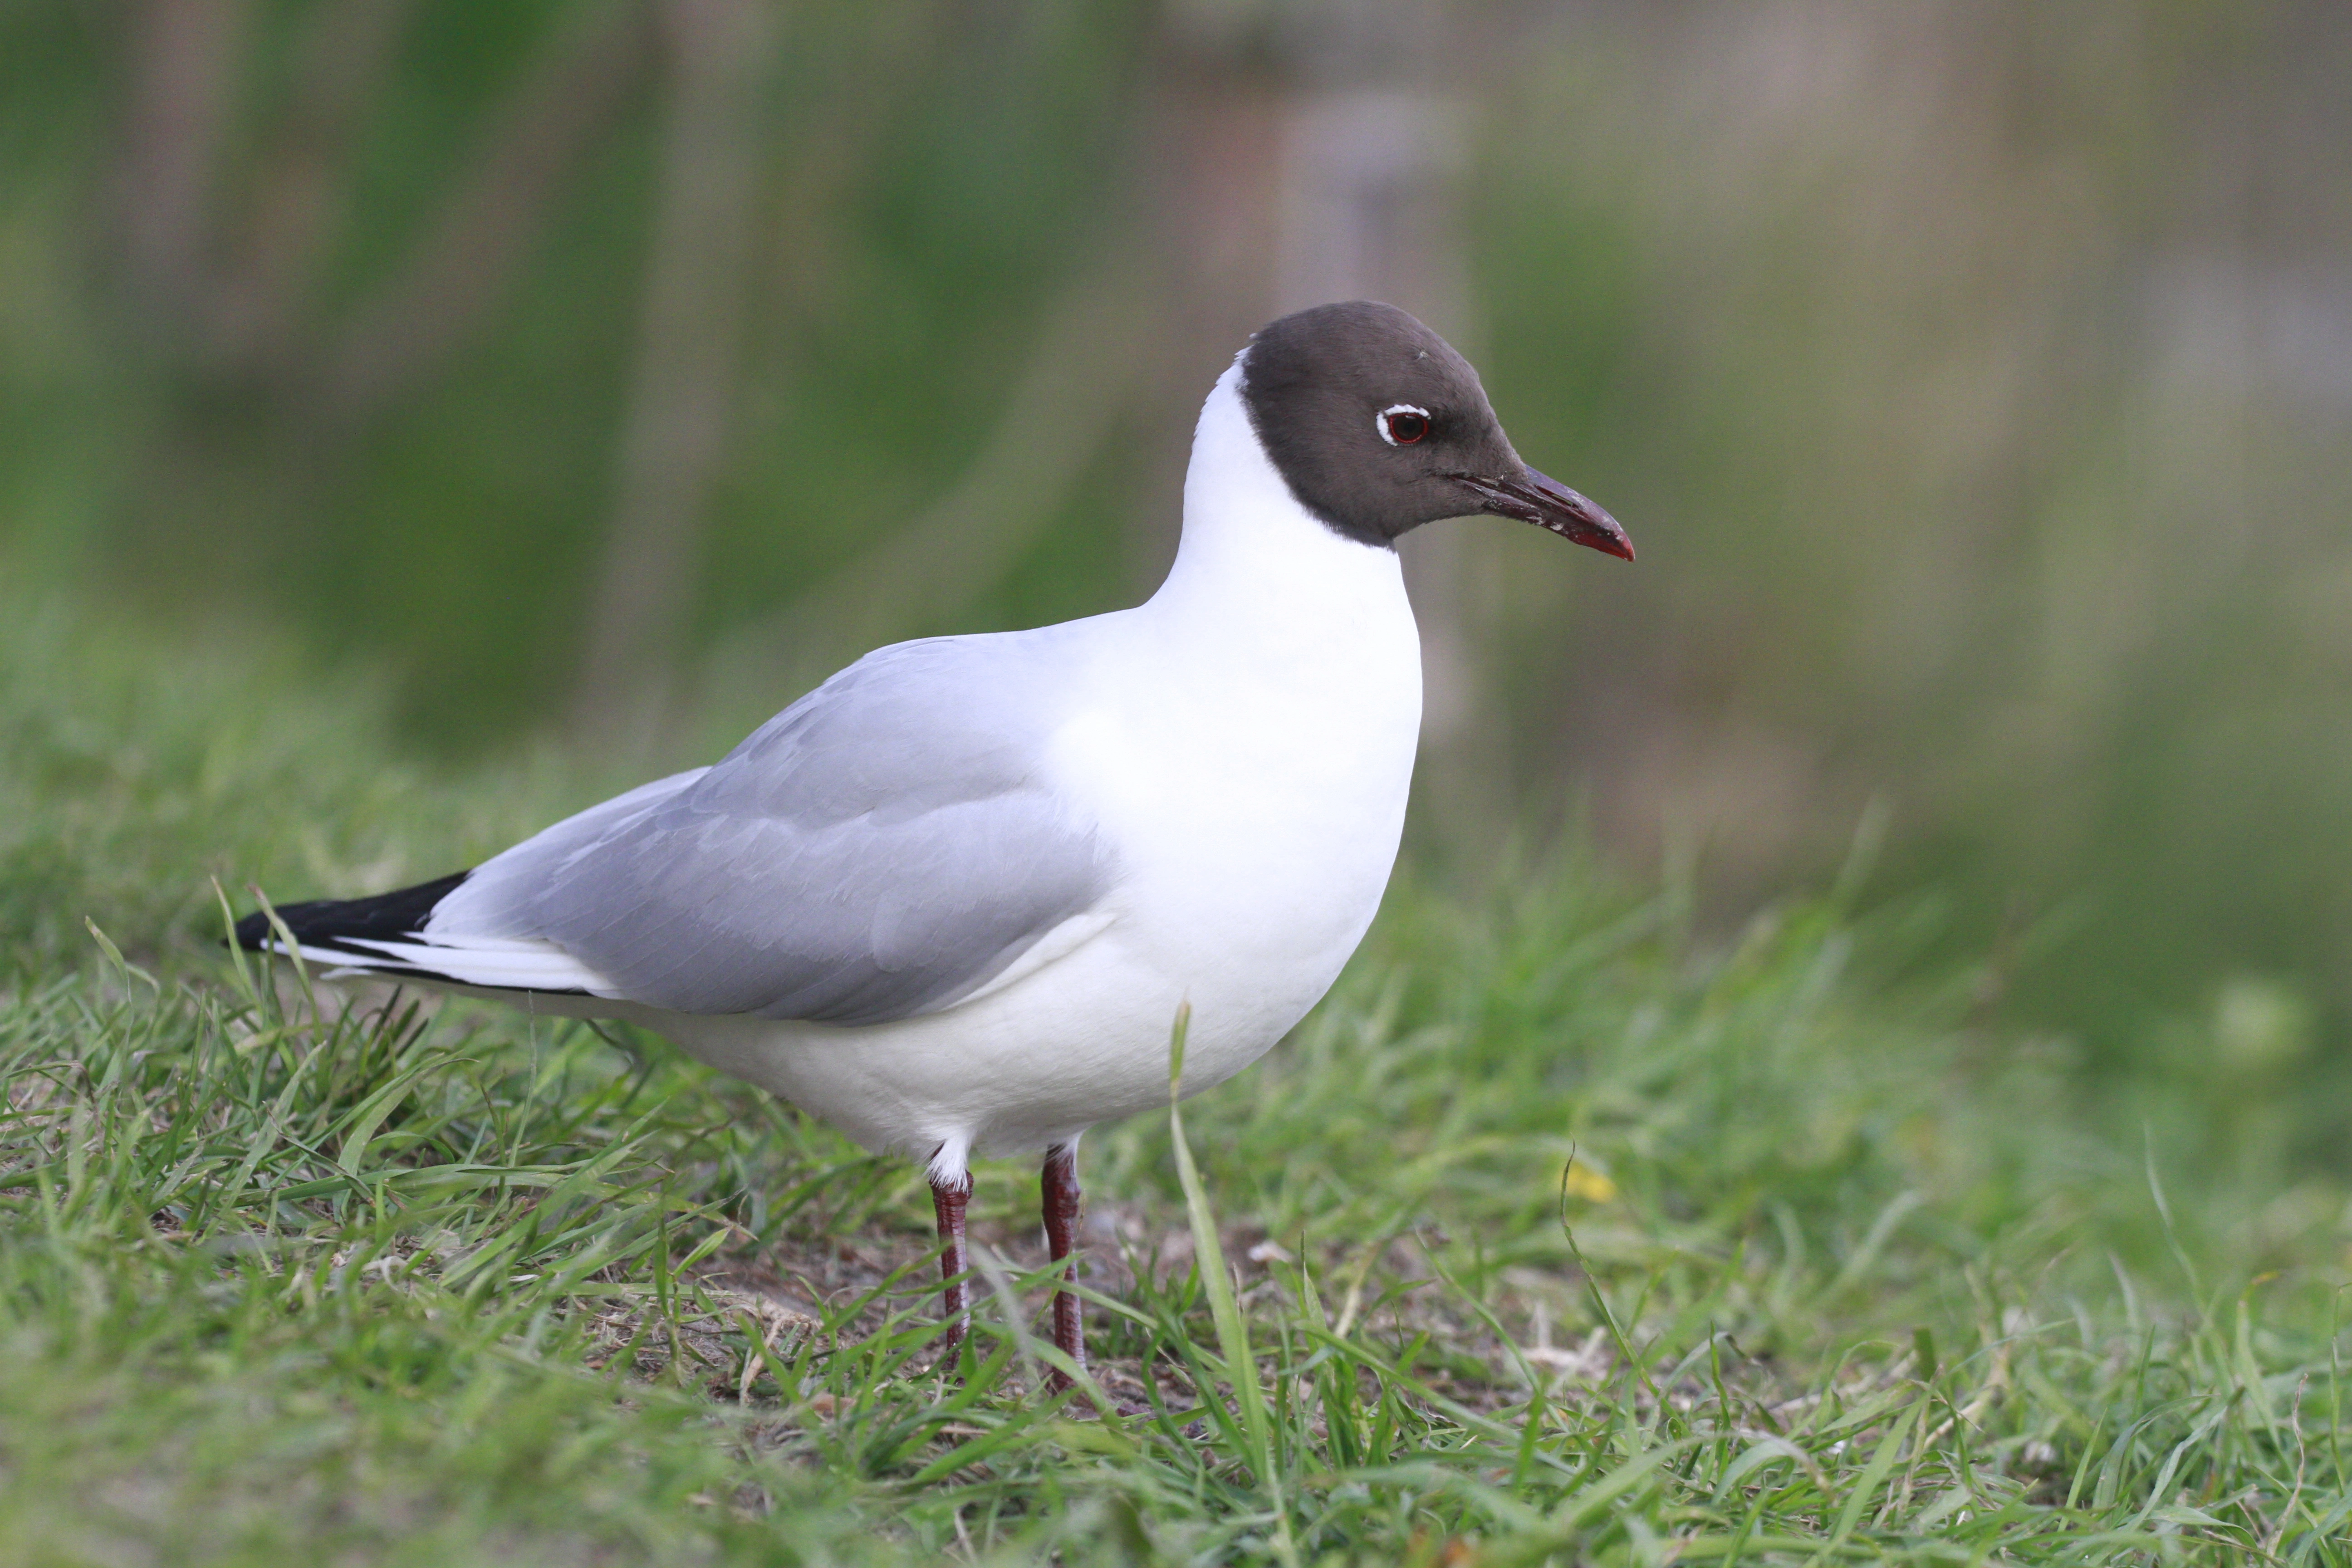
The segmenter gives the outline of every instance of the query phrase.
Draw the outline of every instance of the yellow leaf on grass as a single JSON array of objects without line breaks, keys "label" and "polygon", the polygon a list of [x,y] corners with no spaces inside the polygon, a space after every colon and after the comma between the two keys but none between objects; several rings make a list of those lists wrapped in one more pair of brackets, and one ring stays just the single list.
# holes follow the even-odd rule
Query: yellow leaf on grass
[{"label": "yellow leaf on grass", "polygon": [[1577,1158],[1569,1162],[1562,1183],[1564,1192],[1571,1197],[1596,1204],[1612,1202],[1618,1194],[1617,1185],[1609,1176]]}]

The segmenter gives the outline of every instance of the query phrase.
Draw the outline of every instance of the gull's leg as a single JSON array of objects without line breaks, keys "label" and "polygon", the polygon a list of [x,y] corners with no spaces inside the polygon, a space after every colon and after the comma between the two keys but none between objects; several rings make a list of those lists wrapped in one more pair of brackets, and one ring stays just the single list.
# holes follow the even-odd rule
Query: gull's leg
[{"label": "gull's leg", "polygon": [[[1045,1159],[1042,1181],[1043,1212],[1051,1258],[1057,1263],[1073,1256],[1080,1205],[1080,1188],[1076,1167],[1076,1141],[1049,1147]],[[1080,1368],[1087,1366],[1080,1301],[1076,1295],[1057,1284],[1053,1301],[1053,1334],[1055,1344]],[[1057,1371],[1049,1377],[1049,1386],[1057,1391],[1070,1382]],[[1063,1272],[1063,1282],[1075,1282],[1076,1268],[1074,1260]]]},{"label": "gull's leg", "polygon": [[934,1173],[931,1183],[941,1255],[945,1332],[939,1366],[945,1368],[955,1361],[968,1331],[971,1294],[967,1276],[970,1267],[966,1237],[966,1210],[972,1185],[969,1173],[959,1173],[950,1180]]}]

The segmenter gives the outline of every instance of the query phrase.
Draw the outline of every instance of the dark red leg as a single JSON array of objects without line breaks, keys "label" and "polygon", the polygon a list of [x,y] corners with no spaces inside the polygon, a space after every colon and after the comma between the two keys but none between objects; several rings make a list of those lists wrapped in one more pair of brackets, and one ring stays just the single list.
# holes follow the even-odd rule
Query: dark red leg
[{"label": "dark red leg", "polygon": [[[1080,1188],[1076,1167],[1075,1144],[1058,1144],[1047,1150],[1043,1169],[1042,1186],[1044,1217],[1051,1258],[1057,1262],[1073,1258],[1080,1207]],[[1080,1368],[1087,1366],[1080,1301],[1075,1294],[1057,1286],[1053,1300],[1053,1331],[1055,1342]],[[1049,1385],[1055,1390],[1067,1386],[1069,1380],[1055,1372],[1049,1379]],[[1074,1260],[1063,1272],[1064,1282],[1075,1282],[1076,1266]]]},{"label": "dark red leg", "polygon": [[941,1253],[943,1286],[943,1316],[947,1324],[939,1364],[943,1368],[954,1361],[968,1331],[971,1297],[966,1228],[966,1211],[972,1183],[967,1173],[950,1184],[934,1178],[931,1184]]}]

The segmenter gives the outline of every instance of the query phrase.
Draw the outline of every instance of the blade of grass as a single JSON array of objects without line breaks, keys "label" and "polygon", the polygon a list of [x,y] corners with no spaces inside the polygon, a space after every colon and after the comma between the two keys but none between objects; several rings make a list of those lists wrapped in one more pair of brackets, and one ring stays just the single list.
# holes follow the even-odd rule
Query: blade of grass
[{"label": "blade of grass", "polygon": [[[1270,1423],[1254,1355],[1221,1244],[1214,1215],[1183,1130],[1181,1108],[1182,1069],[1192,1007],[1188,1001],[1179,1005],[1171,1028],[1170,1053],[1170,1137],[1194,1244],[1196,1267],[1210,1304],[1225,1372],[1247,1441],[1249,1465],[1273,1502],[1276,1524],[1276,1551],[1286,1564],[1297,1562],[1275,1455]],[[1213,1389],[1203,1389],[1204,1397],[1213,1399]]]}]

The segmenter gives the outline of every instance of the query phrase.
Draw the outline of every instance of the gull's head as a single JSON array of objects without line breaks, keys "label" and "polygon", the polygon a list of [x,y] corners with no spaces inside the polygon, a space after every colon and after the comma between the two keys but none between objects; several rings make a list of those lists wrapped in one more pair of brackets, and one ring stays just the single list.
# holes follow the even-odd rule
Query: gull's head
[{"label": "gull's head", "polygon": [[1517,455],[1495,416],[1475,369],[1436,333],[1402,310],[1368,300],[1317,306],[1282,318],[1257,331],[1242,357],[1242,397],[1260,444],[1303,508],[1351,540],[1384,546],[1421,523],[1477,512],[1516,518],[1628,561],[1634,553],[1622,526],[1593,502],[1531,468]]}]

